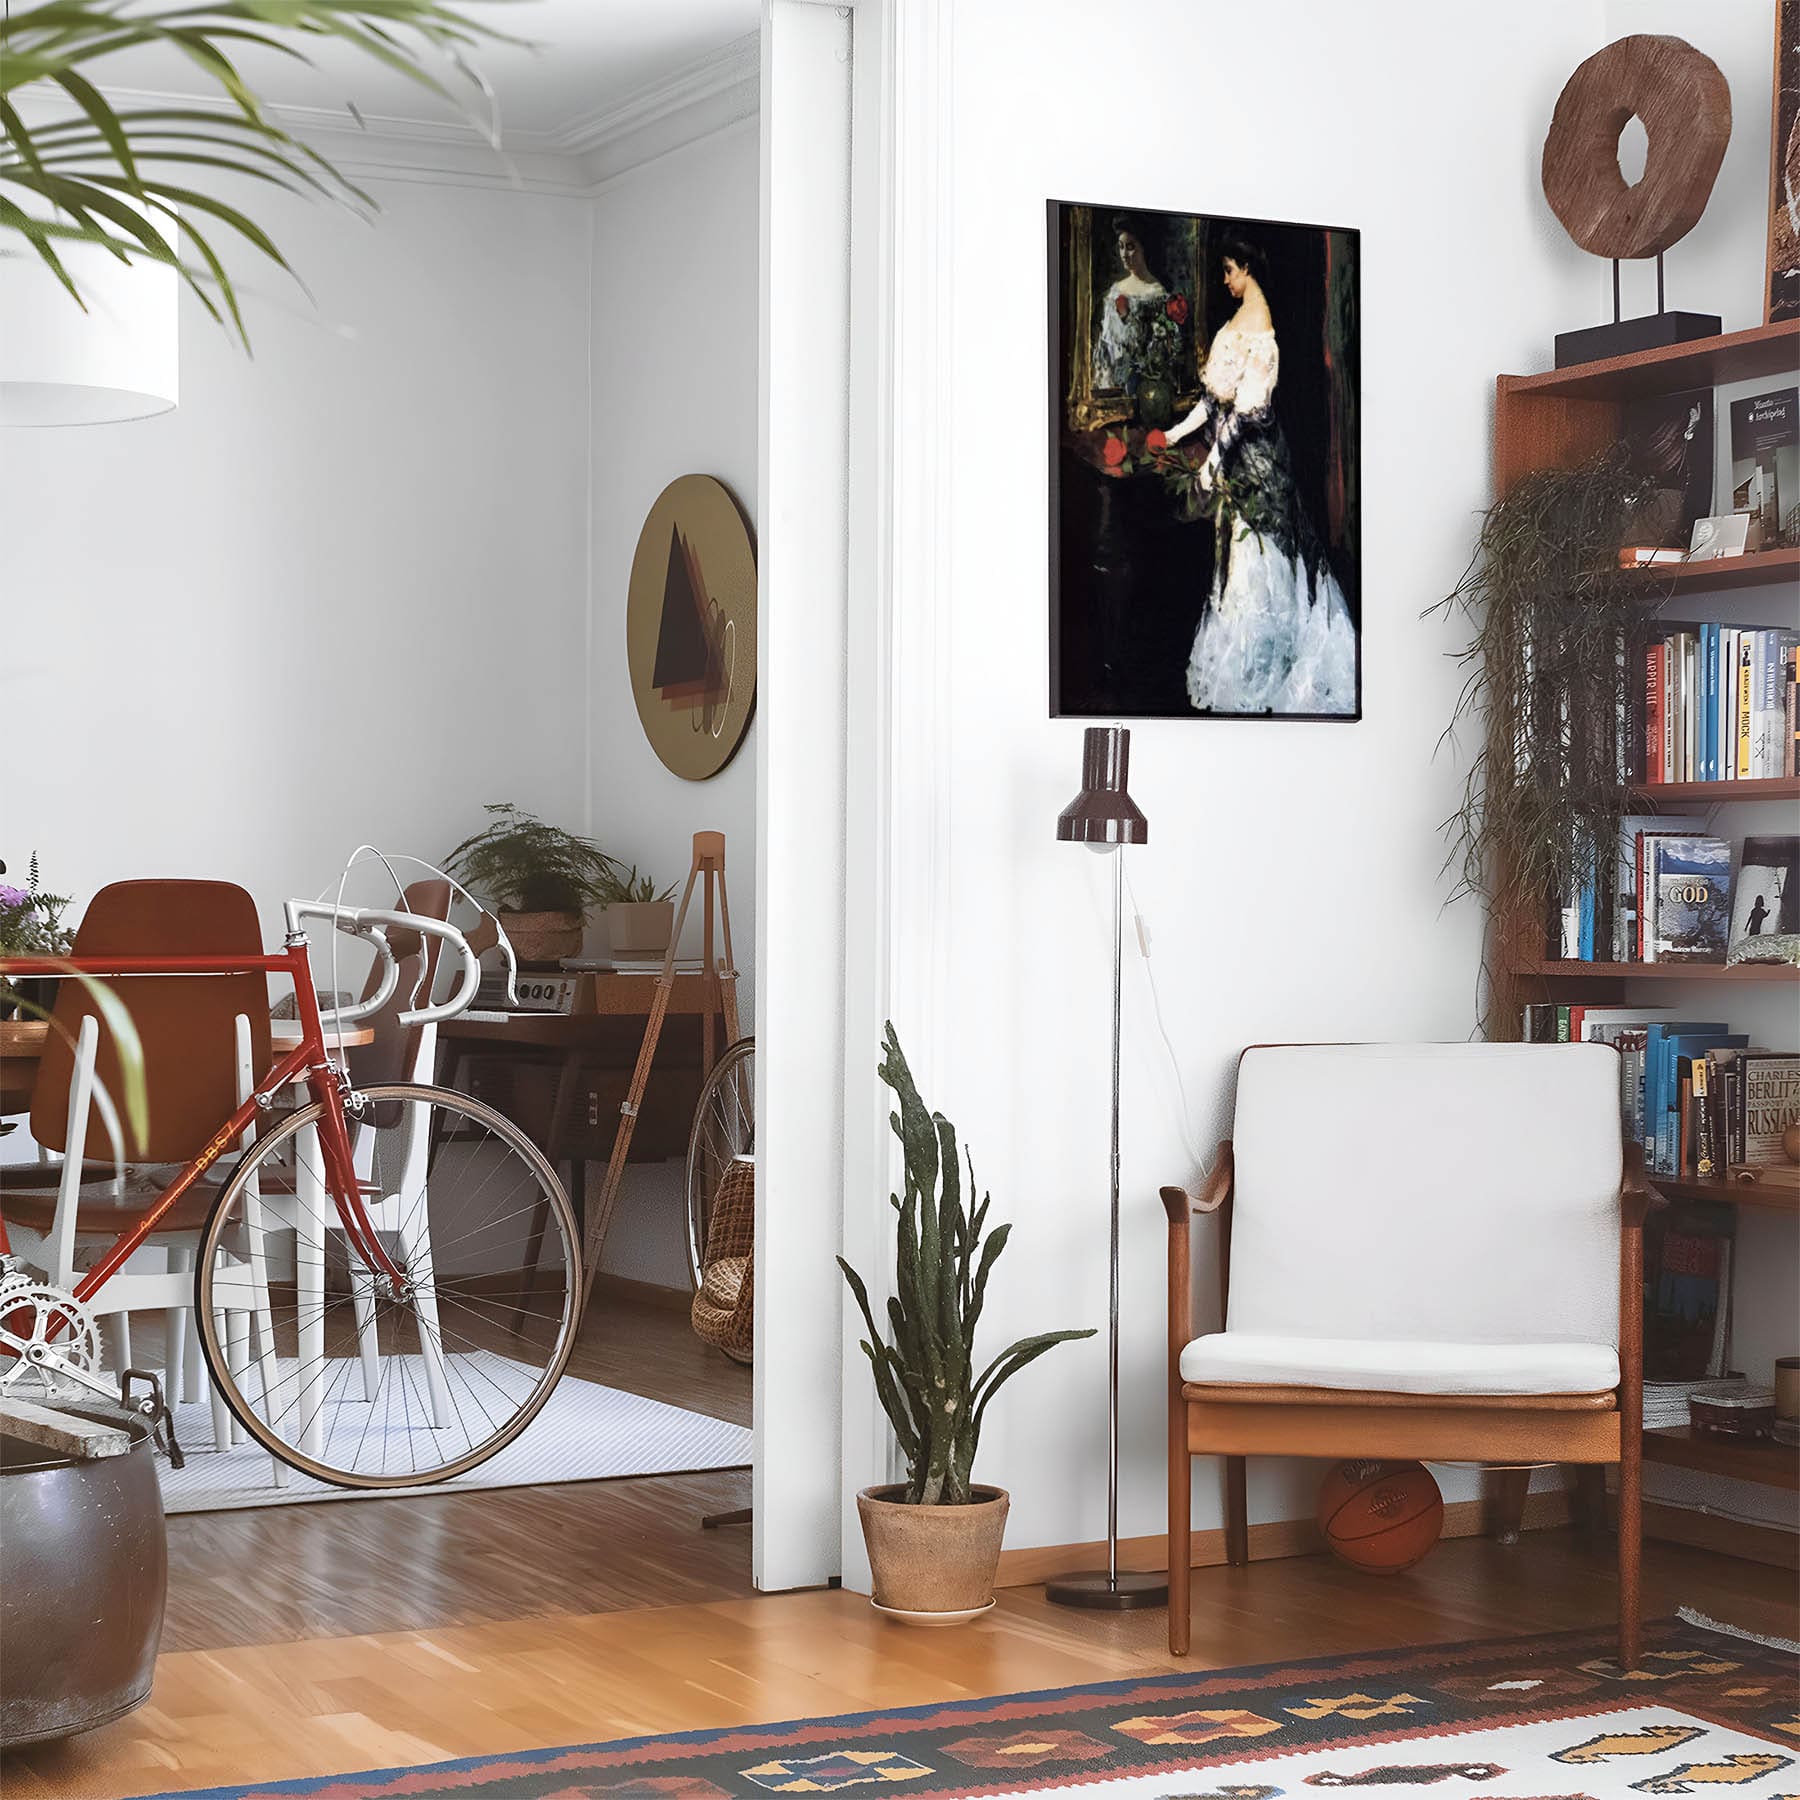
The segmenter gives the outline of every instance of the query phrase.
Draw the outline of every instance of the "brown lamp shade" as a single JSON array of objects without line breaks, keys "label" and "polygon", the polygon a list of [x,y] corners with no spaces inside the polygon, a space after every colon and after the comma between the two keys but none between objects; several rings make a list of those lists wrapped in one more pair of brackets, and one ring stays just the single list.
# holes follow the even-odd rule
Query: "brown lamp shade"
[{"label": "brown lamp shade", "polygon": [[1058,840],[1099,846],[1143,844],[1148,842],[1148,821],[1127,792],[1130,733],[1126,727],[1116,726],[1088,727],[1084,735],[1082,786],[1079,794],[1058,816],[1056,831]]}]

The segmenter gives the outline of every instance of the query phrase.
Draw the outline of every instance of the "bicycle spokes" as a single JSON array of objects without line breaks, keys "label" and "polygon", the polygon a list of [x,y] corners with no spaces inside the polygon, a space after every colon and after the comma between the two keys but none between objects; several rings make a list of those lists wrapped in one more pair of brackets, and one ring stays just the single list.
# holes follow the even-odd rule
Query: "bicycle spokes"
[{"label": "bicycle spokes", "polygon": [[441,1089],[396,1085],[367,1089],[347,1118],[357,1182],[357,1202],[341,1208],[332,1198],[320,1144],[320,1108],[309,1107],[262,1138],[234,1173],[215,1208],[202,1244],[199,1291],[202,1342],[232,1408],[267,1447],[303,1471],[348,1486],[392,1486],[443,1479],[471,1468],[515,1437],[548,1396],[572,1345],[579,1294],[579,1234],[569,1204],[546,1161],[515,1127],[481,1104]]}]

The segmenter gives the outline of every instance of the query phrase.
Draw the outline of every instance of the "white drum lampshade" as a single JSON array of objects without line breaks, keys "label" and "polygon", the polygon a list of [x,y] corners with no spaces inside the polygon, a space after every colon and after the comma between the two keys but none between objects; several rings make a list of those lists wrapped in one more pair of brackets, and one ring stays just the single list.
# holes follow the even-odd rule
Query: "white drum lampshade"
[{"label": "white drum lampshade", "polygon": [[86,312],[36,254],[23,244],[9,245],[0,260],[0,426],[49,426],[95,424],[144,418],[174,408],[179,395],[178,276],[174,269],[145,259],[124,263],[96,245],[62,242],[57,251],[82,294]]}]

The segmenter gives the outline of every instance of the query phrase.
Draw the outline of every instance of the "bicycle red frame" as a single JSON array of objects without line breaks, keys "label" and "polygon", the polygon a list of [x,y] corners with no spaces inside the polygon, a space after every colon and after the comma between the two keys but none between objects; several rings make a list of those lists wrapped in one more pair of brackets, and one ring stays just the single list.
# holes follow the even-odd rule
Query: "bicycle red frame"
[{"label": "bicycle red frame", "polygon": [[[301,1031],[300,1044],[276,1061],[253,1092],[217,1130],[133,1227],[120,1235],[74,1289],[76,1299],[85,1299],[105,1284],[153,1232],[159,1221],[210,1167],[232,1148],[260,1115],[269,1098],[303,1077],[310,1097],[321,1106],[318,1128],[327,1188],[349,1241],[369,1269],[399,1284],[405,1272],[388,1257],[366,1212],[342,1103],[346,1084],[327,1052],[323,1024],[310,971],[308,944],[303,938],[279,952],[222,956],[0,957],[0,975],[66,977],[77,973],[102,979],[259,973],[282,975],[292,979]],[[3,1212],[0,1208],[0,1253],[9,1249]],[[70,1146],[67,1153],[80,1155],[80,1147]]]}]

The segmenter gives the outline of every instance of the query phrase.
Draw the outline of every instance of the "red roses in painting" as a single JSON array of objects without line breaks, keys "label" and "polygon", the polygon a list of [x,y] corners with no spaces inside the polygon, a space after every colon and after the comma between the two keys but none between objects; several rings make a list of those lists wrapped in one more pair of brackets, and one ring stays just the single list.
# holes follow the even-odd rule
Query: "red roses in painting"
[{"label": "red roses in painting", "polygon": [[1178,326],[1184,325],[1187,321],[1189,314],[1188,302],[1184,296],[1178,293],[1170,297],[1166,304],[1166,311],[1169,318]]}]

